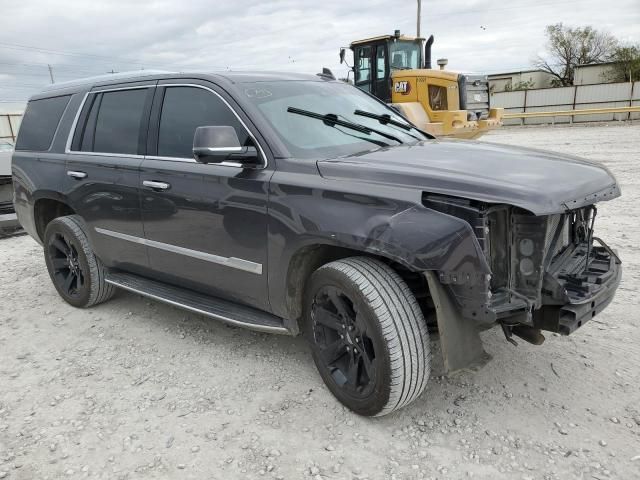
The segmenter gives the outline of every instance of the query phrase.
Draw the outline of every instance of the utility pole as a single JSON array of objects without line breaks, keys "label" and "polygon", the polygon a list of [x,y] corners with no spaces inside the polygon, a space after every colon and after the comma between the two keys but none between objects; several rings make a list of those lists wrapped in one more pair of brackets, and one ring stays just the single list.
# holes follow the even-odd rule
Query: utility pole
[{"label": "utility pole", "polygon": [[49,75],[50,75],[51,84],[53,84],[55,83],[53,75],[52,68],[50,64],[46,65],[48,66]]},{"label": "utility pole", "polygon": [[421,30],[420,26],[421,22],[421,0],[417,0],[417,37],[419,38],[421,34]]}]

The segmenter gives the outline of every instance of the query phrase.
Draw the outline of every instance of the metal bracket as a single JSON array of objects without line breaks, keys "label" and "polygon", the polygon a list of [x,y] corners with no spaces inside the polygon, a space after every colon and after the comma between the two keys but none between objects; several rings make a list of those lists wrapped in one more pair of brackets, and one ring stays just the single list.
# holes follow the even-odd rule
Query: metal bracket
[{"label": "metal bracket", "polygon": [[492,358],[484,350],[477,325],[472,321],[463,317],[445,288],[439,281],[436,272],[428,271],[425,274],[428,282],[430,293],[436,308],[436,314],[445,369],[448,374],[464,369],[478,369],[488,362]]}]

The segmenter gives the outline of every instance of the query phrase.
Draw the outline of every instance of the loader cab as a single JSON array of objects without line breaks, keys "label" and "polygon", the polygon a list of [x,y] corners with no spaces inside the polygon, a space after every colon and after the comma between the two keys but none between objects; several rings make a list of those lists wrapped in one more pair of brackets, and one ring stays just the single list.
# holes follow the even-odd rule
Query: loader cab
[{"label": "loader cab", "polygon": [[377,97],[387,103],[391,102],[391,77],[394,71],[399,70],[417,69],[422,68],[422,39],[402,36],[397,30],[396,34],[355,41],[350,46],[354,56],[354,84],[359,88]]}]

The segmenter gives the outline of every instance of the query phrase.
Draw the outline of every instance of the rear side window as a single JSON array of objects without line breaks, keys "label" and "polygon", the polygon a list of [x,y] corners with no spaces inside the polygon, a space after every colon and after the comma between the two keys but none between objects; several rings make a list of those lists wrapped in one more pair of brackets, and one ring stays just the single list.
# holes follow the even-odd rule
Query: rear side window
[{"label": "rear side window", "polygon": [[20,128],[15,150],[46,151],[50,148],[54,135],[64,111],[70,99],[70,95],[31,101],[28,105]]},{"label": "rear side window", "polygon": [[168,157],[193,158],[193,141],[196,128],[200,126],[231,126],[235,128],[241,145],[249,146],[253,144],[246,130],[240,123],[234,113],[227,107],[223,101],[214,94],[204,89],[193,87],[166,87],[160,120],[158,144],[158,155]]},{"label": "rear side window", "polygon": [[90,108],[83,126],[77,126],[83,130],[76,132],[76,137],[80,139],[79,144],[79,150],[83,151],[101,153],[128,154],[132,155],[137,154],[141,127],[145,123],[144,114],[148,88],[143,88],[91,94],[87,99],[87,104]]}]

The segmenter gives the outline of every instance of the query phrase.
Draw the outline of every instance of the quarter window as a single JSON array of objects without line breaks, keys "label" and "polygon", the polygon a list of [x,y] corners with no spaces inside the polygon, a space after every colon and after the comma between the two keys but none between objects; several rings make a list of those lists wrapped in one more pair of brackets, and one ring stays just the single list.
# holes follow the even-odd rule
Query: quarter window
[{"label": "quarter window", "polygon": [[48,98],[29,102],[20,129],[15,149],[17,150],[46,151],[50,148],[56,130],[63,113],[69,101],[70,96],[59,96],[61,97]]},{"label": "quarter window", "polygon": [[196,128],[200,126],[232,126],[236,131],[241,145],[248,146],[253,145],[251,138],[233,113],[220,98],[207,90],[195,87],[176,87],[166,87],[163,103],[158,134],[158,156],[185,158],[193,158],[193,141]]}]

